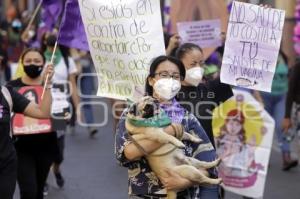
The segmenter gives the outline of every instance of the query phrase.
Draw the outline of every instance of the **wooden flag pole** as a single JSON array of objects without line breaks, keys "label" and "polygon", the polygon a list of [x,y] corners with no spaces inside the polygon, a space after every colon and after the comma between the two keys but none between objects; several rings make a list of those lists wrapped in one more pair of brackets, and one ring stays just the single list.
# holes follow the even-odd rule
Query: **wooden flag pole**
[{"label": "wooden flag pole", "polygon": [[[43,90],[42,94],[41,99],[43,99],[45,92],[49,77],[49,74],[47,74],[44,84]],[[58,43],[56,40],[53,52],[51,58],[50,64],[53,64],[54,55],[56,51],[57,47],[57,43]]]},{"label": "wooden flag pole", "polygon": [[27,32],[32,24],[38,13],[38,12],[40,9],[42,5],[43,0],[41,0],[38,5],[34,11],[34,12],[26,28],[24,32]]}]

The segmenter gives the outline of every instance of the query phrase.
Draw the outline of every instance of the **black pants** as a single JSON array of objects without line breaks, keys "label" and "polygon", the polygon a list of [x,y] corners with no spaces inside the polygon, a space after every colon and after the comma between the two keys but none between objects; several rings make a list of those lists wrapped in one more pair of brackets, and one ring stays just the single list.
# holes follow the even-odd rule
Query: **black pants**
[{"label": "black pants", "polygon": [[57,138],[57,148],[58,146],[57,152],[55,156],[54,163],[59,165],[63,162],[64,158],[64,154],[65,142],[65,135],[61,135],[61,136]]},{"label": "black pants", "polygon": [[53,161],[53,157],[50,155],[40,155],[22,152],[18,152],[18,182],[20,189],[20,193],[21,199],[43,199],[43,190],[50,168],[51,165]]},{"label": "black pants", "polygon": [[3,199],[12,199],[13,197],[16,185],[17,175],[17,161],[16,157],[12,159],[6,164],[5,164],[6,166],[0,169],[0,198]]}]

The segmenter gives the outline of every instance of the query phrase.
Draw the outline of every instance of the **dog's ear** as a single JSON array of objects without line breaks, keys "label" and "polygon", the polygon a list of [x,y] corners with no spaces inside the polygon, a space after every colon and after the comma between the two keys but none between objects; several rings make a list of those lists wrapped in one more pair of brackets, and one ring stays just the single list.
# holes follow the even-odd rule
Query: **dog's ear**
[{"label": "dog's ear", "polygon": [[129,113],[135,116],[137,116],[138,115],[137,104],[132,104],[129,110]]},{"label": "dog's ear", "polygon": [[141,117],[145,118],[149,118],[154,116],[154,105],[152,104],[146,104],[143,109],[143,116]]}]

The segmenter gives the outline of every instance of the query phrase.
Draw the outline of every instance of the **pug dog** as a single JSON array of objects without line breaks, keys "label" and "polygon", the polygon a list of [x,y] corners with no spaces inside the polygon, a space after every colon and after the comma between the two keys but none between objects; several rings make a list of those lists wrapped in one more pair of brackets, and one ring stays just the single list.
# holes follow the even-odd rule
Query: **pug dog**
[{"label": "pug dog", "polygon": [[[166,176],[166,170],[170,169],[178,174],[182,177],[199,184],[207,184],[216,185],[222,182],[221,178],[214,179],[207,177],[209,176],[207,169],[215,167],[220,164],[220,159],[210,162],[200,161],[192,157],[188,157],[184,154],[184,150],[182,150],[185,146],[181,140],[189,140],[195,143],[200,143],[202,140],[184,131],[183,126],[179,124],[170,124],[174,132],[175,137],[166,133],[163,127],[154,127],[150,124],[153,123],[160,124],[159,117],[154,117],[159,115],[163,111],[159,106],[157,100],[151,97],[145,97],[131,106],[127,115],[125,125],[128,132],[134,143],[137,145],[139,140],[147,139],[161,143],[162,146],[150,154],[146,154],[142,148],[142,146],[138,146],[139,149],[143,151],[148,162],[154,173],[158,176]],[[167,199],[176,199],[178,190],[167,190]],[[148,119],[150,125],[137,125],[131,120],[141,121]]]}]

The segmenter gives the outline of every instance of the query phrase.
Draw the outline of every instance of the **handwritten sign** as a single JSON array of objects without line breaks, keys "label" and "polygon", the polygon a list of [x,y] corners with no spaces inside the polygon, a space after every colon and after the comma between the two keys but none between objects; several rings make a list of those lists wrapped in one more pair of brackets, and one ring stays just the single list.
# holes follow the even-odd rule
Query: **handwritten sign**
[{"label": "handwritten sign", "polygon": [[177,25],[178,33],[181,38],[183,43],[193,43],[198,45],[202,48],[209,47],[216,47],[221,46],[222,43],[221,38],[221,33],[220,28],[221,24],[220,20],[202,20],[204,21],[185,22],[177,23]]},{"label": "handwritten sign", "polygon": [[260,6],[233,1],[227,33],[224,53],[221,72],[221,81],[228,84],[263,91],[270,92],[275,70],[281,41],[285,15],[285,11],[271,8],[265,8]]},{"label": "handwritten sign", "polygon": [[253,198],[262,198],[263,196],[271,150],[275,124],[273,118],[261,107],[260,103],[253,98],[251,94],[245,91],[234,90],[234,96],[218,107],[214,110],[212,123],[214,136],[215,136],[217,154],[222,160],[222,161],[218,168],[219,175],[223,180],[223,186],[226,190],[245,196]]},{"label": "handwritten sign", "polygon": [[165,54],[165,50],[160,9],[160,0],[122,0],[118,1],[112,0],[101,1],[87,0],[79,0],[80,10],[88,40],[90,50],[98,76],[98,96],[119,99],[136,99],[144,94],[144,88],[146,79],[151,61],[155,57]]},{"label": "handwritten sign", "polygon": [[[50,133],[52,129],[51,119],[46,119],[40,120],[42,119],[37,119],[25,116],[22,114],[15,114],[13,117],[12,122],[12,126],[13,134],[16,135],[37,134],[46,133]],[[35,101],[38,104],[42,103],[41,102],[41,96],[43,89],[43,87],[39,86],[25,86],[27,87],[22,87],[17,91],[31,101]]]}]

